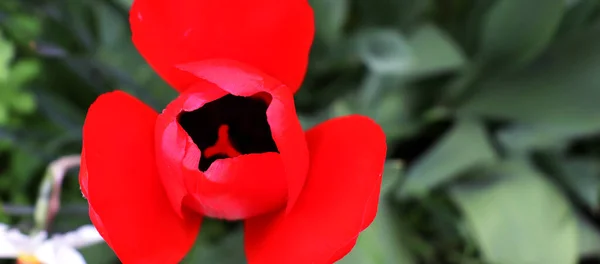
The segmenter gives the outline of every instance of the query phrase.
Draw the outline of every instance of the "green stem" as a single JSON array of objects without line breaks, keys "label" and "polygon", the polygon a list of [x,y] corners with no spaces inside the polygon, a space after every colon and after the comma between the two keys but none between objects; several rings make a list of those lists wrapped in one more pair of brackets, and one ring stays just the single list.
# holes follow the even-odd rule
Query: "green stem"
[{"label": "green stem", "polygon": [[35,205],[34,218],[35,227],[32,231],[32,235],[48,229],[48,227],[54,218],[60,207],[60,198],[62,183],[65,175],[69,169],[80,165],[80,155],[71,155],[69,156],[65,156],[49,164],[41,184],[40,184],[38,197]]}]

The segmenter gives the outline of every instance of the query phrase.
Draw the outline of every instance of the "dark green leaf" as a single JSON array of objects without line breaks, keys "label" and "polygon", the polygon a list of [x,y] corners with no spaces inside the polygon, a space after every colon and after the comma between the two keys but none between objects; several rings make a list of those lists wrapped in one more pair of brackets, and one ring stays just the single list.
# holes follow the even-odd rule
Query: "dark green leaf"
[{"label": "dark green leaf", "polygon": [[410,68],[413,61],[413,54],[409,45],[401,34],[393,29],[383,28],[378,28],[362,31],[357,37],[357,51],[358,55],[369,68],[373,72],[381,74],[403,74]]},{"label": "dark green leaf", "polygon": [[465,62],[465,58],[460,49],[449,36],[434,25],[427,24],[419,28],[408,38],[408,43],[411,48],[414,55],[414,61],[410,70],[411,74],[416,75],[421,77],[447,71],[454,70],[463,66]]},{"label": "dark green leaf", "polygon": [[504,69],[510,66],[515,66],[519,67],[528,63],[543,51],[550,41],[558,27],[564,11],[565,0],[501,0],[496,2],[489,12],[482,28],[482,33],[480,49],[480,56],[484,64],[495,69],[499,68]]},{"label": "dark green leaf", "polygon": [[457,123],[452,130],[451,130],[424,155],[419,158],[415,164],[408,168],[407,176],[406,180],[397,194],[403,196],[424,195],[440,184],[446,183],[462,173],[473,167],[487,164],[496,161],[496,154],[488,139],[486,132],[479,122],[465,120]]},{"label": "dark green leaf", "polygon": [[14,55],[14,47],[12,43],[4,38],[2,31],[0,31],[0,86],[8,78],[9,68],[9,67]]},{"label": "dark green leaf", "polygon": [[589,221],[581,217],[578,217],[578,230],[579,242],[578,240],[579,254],[583,257],[600,257],[600,233],[597,227],[593,226]]},{"label": "dark green leaf", "polygon": [[600,212],[600,163],[595,159],[590,158],[584,159],[580,158],[578,159],[573,158],[569,159],[563,159],[557,160],[557,164],[561,170],[560,176],[565,182],[569,188],[571,188],[581,201],[593,211]]},{"label": "dark green leaf", "polygon": [[316,34],[326,42],[333,45],[343,35],[342,29],[347,19],[349,11],[349,0],[311,0],[310,2],[315,14]]},{"label": "dark green leaf", "polygon": [[401,231],[398,227],[398,220],[394,213],[393,208],[388,199],[385,199],[388,191],[399,178],[401,174],[401,163],[398,161],[389,161],[386,164],[378,214],[373,223],[365,230],[361,234],[354,249],[344,258],[337,263],[343,264],[361,264],[366,263],[389,264],[397,264],[395,263],[409,264],[416,263],[415,261],[405,246],[405,241],[402,240],[403,235]]},{"label": "dark green leaf", "polygon": [[508,76],[483,82],[476,93],[459,109],[459,114],[484,116],[531,124],[562,126],[563,131],[572,128],[587,130],[600,127],[600,120],[597,114],[600,110],[597,98],[600,98],[600,90],[598,86],[600,80],[600,26],[570,38],[555,45],[534,64],[519,72]]},{"label": "dark green leaf", "polygon": [[208,263],[231,264],[242,264],[246,263],[245,256],[243,249],[243,233],[240,229],[231,233],[222,239],[217,243],[213,245],[201,242],[190,252],[182,263],[186,264],[199,263]]}]

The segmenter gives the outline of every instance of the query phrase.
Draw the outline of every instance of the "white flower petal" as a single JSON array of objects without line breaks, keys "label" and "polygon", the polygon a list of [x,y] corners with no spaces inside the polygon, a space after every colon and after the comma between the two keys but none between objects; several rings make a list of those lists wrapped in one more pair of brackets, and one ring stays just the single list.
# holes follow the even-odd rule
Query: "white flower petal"
[{"label": "white flower petal", "polygon": [[41,246],[36,252],[35,255],[42,263],[47,264],[86,264],[85,260],[81,254],[75,249],[71,247],[63,245],[56,244],[48,241]]},{"label": "white flower petal", "polygon": [[83,256],[76,249],[69,247],[64,246],[59,248],[57,255],[58,264],[68,263],[71,264],[86,264],[86,262]]},{"label": "white flower petal", "polygon": [[0,233],[0,259],[5,258],[16,258],[19,252],[12,244],[3,233]]},{"label": "white flower petal", "polygon": [[33,236],[29,236],[22,233],[17,229],[9,229],[6,233],[6,237],[9,242],[21,253],[32,253],[46,240],[47,236],[46,232],[41,232]]},{"label": "white flower petal", "polygon": [[16,229],[12,229],[8,226],[4,224],[0,224],[0,258],[15,258],[20,253],[28,249],[29,247],[29,238]]},{"label": "white flower petal", "polygon": [[5,224],[0,223],[0,258],[16,258],[22,254],[30,254],[36,257],[44,264],[84,264],[86,263],[83,257],[75,248],[83,247],[102,242],[104,241],[96,229],[91,225],[83,226],[74,231],[64,234],[54,235],[51,239],[47,239],[47,233],[43,231],[32,236],[23,235],[19,230],[12,228]]},{"label": "white flower petal", "polygon": [[42,231],[32,236],[29,236],[28,239],[30,241],[29,243],[33,246],[31,247],[36,248],[42,245],[43,242],[47,240],[48,236],[46,231]]},{"label": "white flower petal", "polygon": [[57,256],[56,252],[57,252],[56,246],[55,244],[48,241],[45,241],[41,246],[37,248],[33,254],[35,257],[39,259],[41,263],[48,264],[58,264],[57,260]]},{"label": "white flower petal", "polygon": [[13,228],[6,231],[5,234],[8,240],[13,242],[14,243],[21,243],[26,244],[30,243],[31,239],[30,237],[22,233],[18,230]]},{"label": "white flower petal", "polygon": [[51,240],[58,244],[64,245],[76,248],[80,248],[85,247],[105,241],[104,240],[93,225],[86,225],[81,227],[74,231],[52,237]]}]

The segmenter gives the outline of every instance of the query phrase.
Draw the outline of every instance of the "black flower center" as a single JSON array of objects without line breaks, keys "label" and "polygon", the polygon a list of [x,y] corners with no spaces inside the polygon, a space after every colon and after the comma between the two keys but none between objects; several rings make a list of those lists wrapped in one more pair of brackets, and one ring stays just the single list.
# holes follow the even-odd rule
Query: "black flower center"
[{"label": "black flower center", "polygon": [[270,127],[267,121],[266,112],[272,96],[262,93],[256,96],[248,97],[228,95],[209,103],[194,111],[181,113],[178,122],[202,152],[202,156],[198,166],[199,170],[206,171],[215,160],[225,158],[254,153],[279,152],[272,136]]}]

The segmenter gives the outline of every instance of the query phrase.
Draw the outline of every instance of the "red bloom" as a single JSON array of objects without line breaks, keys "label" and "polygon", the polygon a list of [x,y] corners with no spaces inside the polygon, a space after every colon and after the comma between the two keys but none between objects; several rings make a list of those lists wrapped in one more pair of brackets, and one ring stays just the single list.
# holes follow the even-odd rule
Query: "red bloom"
[{"label": "red bloom", "polygon": [[177,0],[135,0],[130,15],[134,44],[153,68],[181,94],[160,114],[126,93],[117,91],[100,96],[89,109],[83,130],[82,166],[80,176],[81,189],[90,206],[90,219],[123,263],[178,263],[194,243],[203,216],[245,221],[245,250],[249,263],[332,263],[347,254],[354,245],[358,234],[371,223],[376,214],[386,145],[383,131],[372,121],[362,116],[349,116],[330,120],[304,133],[296,116],[293,95],[303,78],[314,31],[312,12],[306,0]]}]

